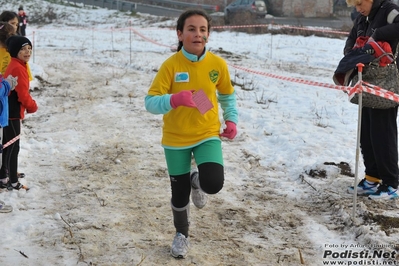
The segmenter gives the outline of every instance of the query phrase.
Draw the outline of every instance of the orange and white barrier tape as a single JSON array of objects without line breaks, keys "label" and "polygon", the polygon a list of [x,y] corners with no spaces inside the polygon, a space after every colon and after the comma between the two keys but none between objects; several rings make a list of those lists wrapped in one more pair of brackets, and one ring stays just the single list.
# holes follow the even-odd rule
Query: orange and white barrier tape
[{"label": "orange and white barrier tape", "polygon": [[[360,82],[360,80],[354,87],[342,86],[329,83],[325,83],[306,80],[298,78],[289,77],[281,76],[264,72],[254,70],[235,65],[229,64],[231,67],[247,72],[272,78],[274,78],[286,81],[299,83],[308,85],[321,87],[339,90],[347,92],[349,94],[358,93],[362,91],[373,94],[377,96],[385,98],[399,103],[399,95],[364,81]],[[137,31],[133,30],[135,34],[148,41],[157,45],[165,46],[171,48],[171,49],[175,48],[175,47],[158,43],[152,40],[141,34]]]},{"label": "orange and white barrier tape", "polygon": [[352,95],[356,93],[365,92],[384,98],[389,100],[394,101],[399,103],[399,95],[387,90],[377,86],[364,81],[358,81],[355,85],[355,86],[350,88],[348,92],[349,95]]},{"label": "orange and white barrier tape", "polygon": [[326,83],[311,81],[298,78],[289,77],[281,76],[274,74],[267,73],[259,71],[253,70],[235,65],[228,64],[234,68],[242,70],[246,72],[252,73],[268,77],[275,78],[287,81],[305,84],[309,85],[322,87],[334,89],[338,90],[347,91],[351,88],[350,87],[337,85],[328,83]]},{"label": "orange and white barrier tape", "polygon": [[19,139],[20,139],[20,135],[18,135],[3,145],[2,148],[3,149],[7,148],[9,146],[14,143]]},{"label": "orange and white barrier tape", "polygon": [[143,35],[136,30],[132,28],[132,30],[135,34],[139,36],[145,40],[160,46],[168,47],[172,49],[172,46],[159,43]]},{"label": "orange and white barrier tape", "polygon": [[305,84],[308,85],[334,89],[344,91],[351,95],[355,93],[366,92],[386,99],[394,101],[399,103],[399,95],[387,90],[377,86],[364,81],[358,81],[354,87],[342,86],[327,83],[317,82],[302,79],[298,78],[286,77],[254,70],[249,69],[242,67],[234,65],[229,65],[234,68],[242,70],[247,72],[256,74],[268,77],[275,78],[287,81]]}]

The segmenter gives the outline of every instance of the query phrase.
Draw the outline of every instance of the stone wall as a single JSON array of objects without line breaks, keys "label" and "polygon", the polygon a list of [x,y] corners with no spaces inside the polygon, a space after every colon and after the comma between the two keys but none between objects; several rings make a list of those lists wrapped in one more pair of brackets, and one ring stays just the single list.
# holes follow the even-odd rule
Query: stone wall
[{"label": "stone wall", "polygon": [[333,0],[268,0],[270,8],[270,12],[277,16],[282,16],[305,17],[329,17],[333,16]]},{"label": "stone wall", "polygon": [[[307,17],[330,17],[334,15],[334,4],[338,0],[264,0],[268,7],[269,12],[275,16]],[[224,3],[229,4],[235,0],[178,0],[182,2],[201,4],[218,5],[221,7],[221,12],[223,12]]]},{"label": "stone wall", "polygon": [[333,15],[333,0],[316,0],[318,1],[310,0],[303,0],[299,1],[297,0],[296,3],[294,11],[294,16],[299,16],[303,15],[305,17],[329,17]]}]

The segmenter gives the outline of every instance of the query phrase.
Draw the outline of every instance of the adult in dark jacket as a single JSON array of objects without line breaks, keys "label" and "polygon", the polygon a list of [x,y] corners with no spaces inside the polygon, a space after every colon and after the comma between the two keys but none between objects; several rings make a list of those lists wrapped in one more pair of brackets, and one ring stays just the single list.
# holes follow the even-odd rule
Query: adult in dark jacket
[{"label": "adult in dark jacket", "polygon": [[20,6],[18,9],[19,28],[19,32],[18,30],[19,35],[24,36],[26,36],[26,29],[27,25],[28,17],[26,13],[23,8],[23,6]]},{"label": "adult in dark jacket", "polygon": [[[399,194],[397,190],[398,186],[399,171],[398,166],[398,141],[397,118],[398,107],[386,109],[378,109],[363,107],[362,112],[360,142],[365,168],[365,177],[357,186],[357,190],[358,194],[366,194],[371,199],[389,199],[398,198]],[[399,7],[390,1],[386,0],[346,0],[348,6],[354,6],[360,15],[356,17],[353,27],[350,32],[344,48],[344,54],[349,53],[355,45],[357,38],[362,36],[369,37],[368,41],[381,41],[388,42],[395,54],[399,40]],[[354,187],[350,187],[349,190],[354,192]]]}]

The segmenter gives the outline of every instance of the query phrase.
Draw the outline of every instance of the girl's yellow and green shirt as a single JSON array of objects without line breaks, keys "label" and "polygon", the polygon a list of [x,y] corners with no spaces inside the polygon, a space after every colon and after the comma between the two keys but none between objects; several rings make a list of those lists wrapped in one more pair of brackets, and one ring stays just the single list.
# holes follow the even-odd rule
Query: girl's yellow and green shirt
[{"label": "girl's yellow and green shirt", "polygon": [[[220,57],[207,50],[200,58],[196,56],[188,53],[183,49],[168,58],[161,66],[150,87],[147,95],[145,99],[145,106],[148,111],[155,114],[164,114],[163,119],[164,123],[163,128],[162,146],[166,148],[177,149],[191,147],[211,139],[216,139],[220,140],[219,133],[220,135],[221,124],[219,114],[219,102],[223,113],[223,120],[238,123],[238,114],[236,106],[236,98],[234,88],[231,82],[230,76],[226,62]],[[214,107],[202,115],[197,108],[192,108],[181,106],[173,109],[170,104],[170,96],[183,90],[203,90]]]}]

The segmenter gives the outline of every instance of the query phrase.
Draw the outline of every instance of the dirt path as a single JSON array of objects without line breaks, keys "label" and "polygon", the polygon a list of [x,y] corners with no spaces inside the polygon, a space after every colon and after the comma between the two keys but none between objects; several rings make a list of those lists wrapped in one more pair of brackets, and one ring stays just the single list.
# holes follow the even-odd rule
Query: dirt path
[{"label": "dirt path", "polygon": [[[113,65],[114,74],[107,73],[108,66],[80,54],[57,50],[58,56],[68,58],[75,67],[62,69],[65,79],[59,80],[59,67],[37,55],[49,77],[41,90],[34,92],[43,107],[41,115],[25,122],[26,128],[38,123],[42,127],[34,127],[38,140],[44,141],[56,134],[63,139],[54,150],[73,145],[75,152],[55,158],[44,152],[31,160],[31,167],[46,161],[41,171],[43,186],[47,182],[56,182],[59,189],[37,199],[46,203],[44,215],[60,214],[57,226],[36,239],[36,243],[58,254],[59,260],[52,261],[53,265],[66,265],[65,261],[74,262],[80,265],[264,265],[319,265],[323,250],[321,244],[312,242],[314,234],[326,231],[326,240],[349,234],[358,234],[358,241],[365,243],[374,241],[369,232],[353,225],[350,219],[351,197],[324,189],[320,177],[311,177],[305,174],[293,180],[288,179],[285,172],[260,165],[256,154],[252,154],[240,146],[240,141],[222,144],[225,154],[236,154],[226,160],[226,180],[224,189],[219,194],[212,196],[205,209],[197,210],[192,204],[190,236],[192,248],[186,260],[176,260],[169,255],[169,249],[174,233],[170,204],[170,187],[162,150],[159,143],[161,135],[161,116],[154,116],[145,111],[143,102],[152,74],[144,71],[129,70]],[[333,185],[344,190],[346,176],[338,174],[330,178]],[[108,102],[118,105],[126,115],[115,117]],[[131,88],[125,88],[118,80],[128,77],[134,82]],[[303,192],[300,197],[294,196],[286,187],[295,187]],[[362,212],[368,212],[363,199],[359,199]],[[64,128],[51,121],[64,121]]]}]

